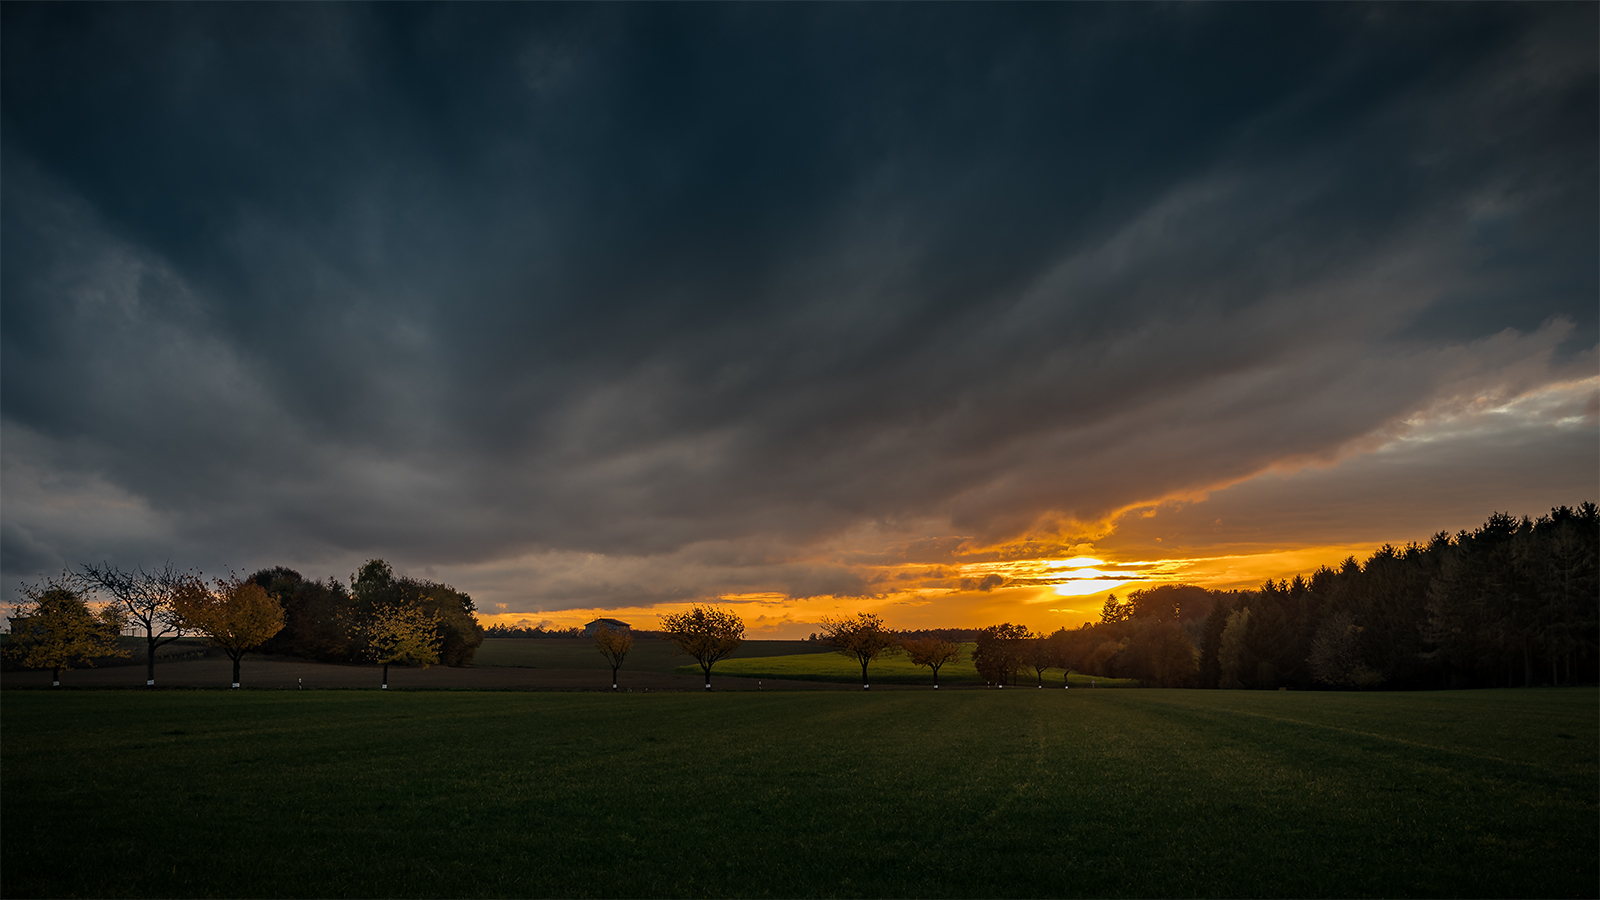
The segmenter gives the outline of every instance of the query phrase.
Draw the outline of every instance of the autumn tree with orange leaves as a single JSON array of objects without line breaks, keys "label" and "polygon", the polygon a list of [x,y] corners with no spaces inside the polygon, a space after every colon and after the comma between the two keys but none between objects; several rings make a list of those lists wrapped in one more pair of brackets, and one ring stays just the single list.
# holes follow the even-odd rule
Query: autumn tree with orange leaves
[{"label": "autumn tree with orange leaves", "polygon": [[633,636],[630,629],[625,628],[615,629],[602,625],[595,629],[593,637],[596,647],[607,660],[611,667],[613,686],[613,690],[617,689],[617,673],[633,646]]},{"label": "autumn tree with orange leaves", "polygon": [[680,651],[694,657],[704,671],[706,691],[711,689],[710,674],[714,663],[728,656],[742,643],[745,628],[742,619],[735,613],[715,607],[694,605],[689,611],[661,616],[662,629],[679,645]]},{"label": "autumn tree with orange leaves", "polygon": [[826,616],[821,619],[821,638],[838,653],[854,660],[861,666],[864,690],[869,687],[867,675],[869,663],[881,656],[896,653],[899,645],[897,636],[884,626],[882,619],[875,614],[859,613],[855,616],[832,619]]},{"label": "autumn tree with orange leaves", "polygon": [[938,688],[938,673],[941,666],[947,663],[954,663],[960,660],[962,649],[959,643],[941,640],[936,637],[902,638],[901,647],[907,654],[911,663],[916,666],[931,668],[934,688]]},{"label": "autumn tree with orange leaves", "polygon": [[259,585],[232,576],[227,579],[218,579],[209,587],[198,576],[187,580],[173,596],[173,609],[182,628],[199,634],[224,651],[233,662],[232,688],[240,688],[242,656],[276,635],[284,627],[285,615],[282,604]]}]

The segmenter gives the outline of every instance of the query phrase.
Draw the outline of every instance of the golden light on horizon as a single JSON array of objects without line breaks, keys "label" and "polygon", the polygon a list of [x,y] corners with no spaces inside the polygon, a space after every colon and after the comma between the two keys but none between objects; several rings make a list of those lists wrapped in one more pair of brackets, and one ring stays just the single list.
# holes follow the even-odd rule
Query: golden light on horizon
[{"label": "golden light on horizon", "polygon": [[1099,558],[1084,556],[1080,556],[1067,559],[1049,559],[1041,561],[1049,568],[1070,569],[1076,569],[1106,565],[1105,561]]},{"label": "golden light on horizon", "polygon": [[1084,596],[1120,587],[1130,582],[1122,579],[1082,579],[1059,584],[1054,587],[1054,592],[1059,596],[1067,597],[1076,596]]},{"label": "golden light on horizon", "polygon": [[1060,576],[1065,576],[1067,580],[1055,583],[1053,589],[1057,596],[1067,597],[1084,596],[1119,587],[1131,580],[1125,577],[1117,577],[1117,573],[1105,571],[1102,567],[1110,565],[1104,560],[1095,557],[1078,556],[1073,558],[1042,561],[1047,569]]},{"label": "golden light on horizon", "polygon": [[477,614],[481,623],[572,628],[604,615],[654,630],[662,613],[680,611],[697,602],[732,607],[745,619],[749,639],[800,639],[815,631],[821,617],[875,611],[894,628],[980,627],[1002,621],[1018,622],[1043,632],[1096,619],[1102,596],[1110,591],[1122,597],[1132,590],[1168,583],[1186,583],[1214,589],[1256,589],[1263,580],[1311,573],[1320,565],[1335,565],[1347,555],[1363,559],[1377,548],[1377,543],[1291,547],[1237,546],[1192,556],[1115,558],[1115,552],[1094,556],[1011,558],[949,563],[900,563],[862,567],[875,591],[859,595],[790,596],[778,591],[731,592],[709,597],[603,607],[581,607],[520,613],[501,609]]}]

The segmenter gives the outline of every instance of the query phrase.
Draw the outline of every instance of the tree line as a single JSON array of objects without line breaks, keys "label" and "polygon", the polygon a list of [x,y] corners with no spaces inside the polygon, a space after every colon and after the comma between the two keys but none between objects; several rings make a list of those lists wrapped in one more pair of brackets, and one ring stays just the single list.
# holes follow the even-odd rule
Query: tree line
[{"label": "tree line", "polygon": [[184,636],[198,636],[218,647],[233,661],[233,687],[241,686],[241,660],[247,652],[273,653],[331,662],[365,662],[381,665],[384,688],[390,664],[467,666],[484,638],[471,596],[440,583],[398,575],[384,560],[370,560],[352,577],[348,589],[334,577],[315,582],[284,566],[263,569],[250,576],[207,580],[198,572],[177,569],[169,564],[153,570],[127,570],[96,563],[24,587],[5,647],[7,661],[29,668],[52,668],[55,686],[63,670],[129,654],[117,638],[125,627],[142,633],[148,686],[155,686],[157,649]]},{"label": "tree line", "polygon": [[[1362,564],[1353,557],[1290,580],[1268,581],[1255,591],[1215,591],[1189,585],[1162,585],[1105,600],[1099,622],[1042,635],[1010,622],[978,629],[894,632],[872,613],[828,619],[811,638],[858,662],[866,688],[872,661],[901,652],[930,672],[936,688],[940,667],[960,660],[969,639],[973,666],[989,685],[1013,685],[1030,674],[1041,687],[1049,670],[1131,679],[1158,687],[1403,689],[1590,683],[1600,680],[1600,525],[1595,504],[1588,502],[1533,519],[1496,513],[1479,529],[1435,535],[1426,545],[1383,546]],[[471,597],[446,585],[396,574],[384,560],[371,560],[352,576],[348,589],[334,578],[314,582],[283,566],[212,582],[171,567],[130,572],[98,564],[26,588],[4,651],[12,663],[59,672],[94,659],[128,655],[116,639],[124,626],[143,631],[148,684],[154,685],[156,649],[186,634],[203,636],[231,656],[237,687],[242,655],[253,650],[334,662],[367,662],[389,664],[467,666],[484,638]],[[709,690],[712,667],[740,646],[744,624],[731,610],[699,606],[663,617],[661,632],[700,664]],[[633,633],[600,629],[594,640],[616,674],[632,646]],[[538,629],[490,629],[489,635],[576,636],[578,629]],[[102,593],[111,601],[96,611],[88,603]]]},{"label": "tree line", "polygon": [[[586,637],[586,631],[583,626],[574,626],[563,628],[557,627],[494,624],[484,628],[485,638],[506,639],[569,639]],[[631,633],[640,637],[666,638],[667,634],[662,631],[639,628],[630,628]]]},{"label": "tree line", "polygon": [[[1060,644],[1059,662],[1089,674],[1137,678],[1145,684],[1210,688],[1424,689],[1595,683],[1600,677],[1600,520],[1594,503],[1560,507],[1536,519],[1495,513],[1477,530],[1436,534],[1426,545],[1383,546],[1362,563],[1353,558],[1292,579],[1266,582],[1254,591],[1215,592],[1189,586],[1163,586],[1130,594],[1126,602],[1108,598],[1098,623],[1050,636]],[[1185,659],[1184,642],[1193,652],[1193,666]]]},{"label": "tree line", "polygon": [[1537,520],[1496,513],[1476,530],[1437,534],[1425,545],[1383,546],[1362,564],[1353,558],[1288,581],[1268,582],[1255,592],[1223,598],[1207,616],[1200,635],[1199,686],[1245,688],[1308,687],[1425,689],[1594,683],[1600,675],[1600,522],[1593,502],[1573,507],[1559,506]]},{"label": "tree line", "polygon": [[873,613],[822,619],[822,630],[810,636],[859,664],[865,688],[873,660],[904,652],[914,665],[929,668],[936,687],[939,667],[962,658],[964,640],[972,642],[971,661],[986,684],[1011,686],[1029,678],[1042,687],[1049,671],[1136,680],[1145,686],[1251,689],[1414,689],[1575,684],[1600,681],[1600,517],[1593,502],[1559,507],[1536,519],[1497,513],[1476,530],[1437,534],[1425,545],[1383,546],[1362,563],[1353,558],[1288,580],[1267,581],[1254,591],[1217,591],[1190,585],[1161,585],[1106,599],[1098,622],[1045,635],[1009,622],[977,629],[893,632]]}]

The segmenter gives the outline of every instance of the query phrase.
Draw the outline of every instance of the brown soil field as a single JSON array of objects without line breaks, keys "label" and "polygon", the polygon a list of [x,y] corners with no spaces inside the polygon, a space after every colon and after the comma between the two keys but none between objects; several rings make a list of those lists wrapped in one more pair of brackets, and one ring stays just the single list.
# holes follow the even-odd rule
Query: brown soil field
[{"label": "brown soil field", "polygon": [[[389,668],[389,687],[393,690],[499,690],[610,691],[609,670],[469,666],[465,667]],[[382,674],[378,666],[329,664],[286,658],[246,658],[242,663],[241,680],[244,689],[379,689]],[[226,657],[157,663],[156,687],[187,688],[227,688],[231,682],[232,664]],[[76,669],[61,673],[62,688],[144,688],[146,671],[144,665],[121,665],[112,667]],[[701,676],[653,672],[630,673],[626,667],[618,674],[619,691],[704,691]],[[861,690],[857,685],[807,681],[789,681],[718,676],[713,671],[712,690],[731,691],[780,690]],[[49,688],[49,671],[17,671],[0,674],[0,687],[26,689]],[[926,690],[924,685],[882,685],[872,690]]]}]

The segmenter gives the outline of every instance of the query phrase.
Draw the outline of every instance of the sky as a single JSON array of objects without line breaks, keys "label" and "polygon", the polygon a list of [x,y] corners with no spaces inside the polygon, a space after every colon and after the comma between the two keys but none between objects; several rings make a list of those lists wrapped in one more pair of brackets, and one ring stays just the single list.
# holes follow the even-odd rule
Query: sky
[{"label": "sky", "polygon": [[11,4],[0,13],[0,590],[90,562],[248,573],[273,564],[344,581],[367,558],[470,592],[485,623],[572,625],[606,614],[646,627],[693,602],[734,608],[754,638],[804,637],[822,617],[875,611],[895,628],[972,627],[1011,621],[1045,631],[1094,619],[1106,595],[1172,581],[1240,589],[1484,522],[1600,499],[1600,8],[1592,4]]}]

